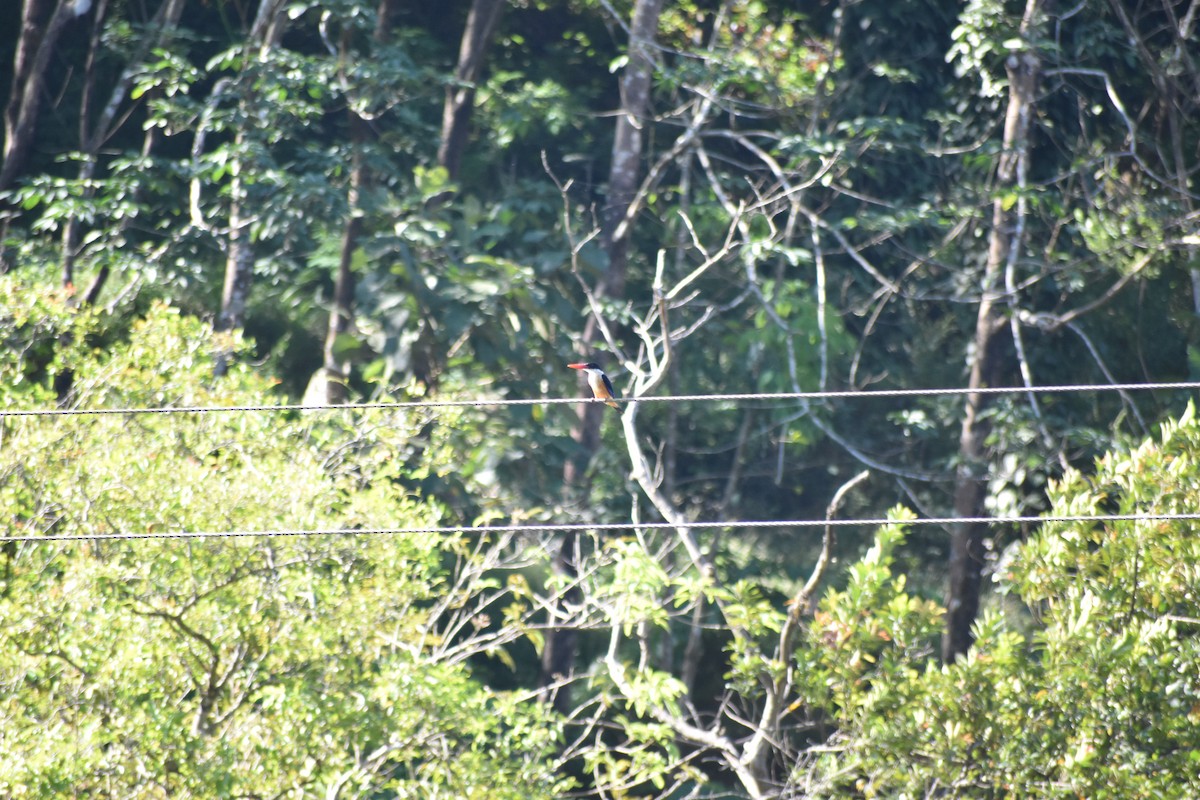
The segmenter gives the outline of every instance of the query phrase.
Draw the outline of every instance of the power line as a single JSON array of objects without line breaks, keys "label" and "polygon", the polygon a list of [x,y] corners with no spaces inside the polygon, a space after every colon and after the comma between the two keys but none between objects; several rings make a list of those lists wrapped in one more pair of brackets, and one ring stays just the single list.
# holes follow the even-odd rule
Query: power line
[{"label": "power line", "polygon": [[[1176,390],[1200,390],[1200,382],[1158,382],[1147,383],[1063,385],[968,388],[883,389],[866,391],[845,390],[831,391],[673,395],[636,398],[613,398],[619,403],[645,402],[655,403],[809,400],[845,399],[914,398],[975,394],[986,395],[1033,393],[1042,394],[1123,391]],[[25,409],[8,410],[0,409],[0,417],[42,417],[214,413],[237,412],[346,411],[384,409],[409,410],[425,408],[486,407],[573,404],[584,402],[605,402],[588,398],[489,398],[466,400],[434,400],[329,404],[248,404],[221,406]]]},{"label": "power line", "polygon": [[637,530],[654,530],[738,528],[762,528],[766,529],[863,526],[874,527],[891,524],[906,526],[946,526],[956,524],[1028,524],[1054,522],[1200,521],[1200,512],[1162,513],[1146,513],[1040,516],[961,517],[935,517],[898,520],[879,518],[800,520],[717,521],[691,522],[680,525],[669,523],[520,524],[497,526],[426,526],[393,528],[212,531],[175,531],[136,533],[124,532],[57,535],[0,535],[0,544],[24,542],[44,543],[82,541],[197,539],[229,539],[287,537],[335,537],[428,534],[445,535],[466,534],[542,533]]}]

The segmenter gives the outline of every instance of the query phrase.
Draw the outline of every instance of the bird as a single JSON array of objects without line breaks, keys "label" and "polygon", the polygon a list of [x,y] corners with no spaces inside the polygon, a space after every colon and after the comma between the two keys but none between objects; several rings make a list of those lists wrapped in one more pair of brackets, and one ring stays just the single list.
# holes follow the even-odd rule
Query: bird
[{"label": "bird", "polygon": [[599,365],[593,362],[586,363],[574,363],[566,365],[570,368],[585,372],[588,384],[595,398],[604,400],[606,404],[614,408],[620,407],[613,399],[615,395],[612,382]]}]

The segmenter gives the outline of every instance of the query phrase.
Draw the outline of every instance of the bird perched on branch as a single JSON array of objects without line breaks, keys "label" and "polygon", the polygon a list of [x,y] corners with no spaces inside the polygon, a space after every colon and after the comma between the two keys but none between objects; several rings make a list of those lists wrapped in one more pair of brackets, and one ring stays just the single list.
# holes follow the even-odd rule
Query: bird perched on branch
[{"label": "bird perched on branch", "polygon": [[592,361],[585,363],[575,363],[566,365],[570,368],[583,371],[586,375],[588,384],[595,398],[602,399],[610,406],[614,408],[619,408],[618,404],[613,401],[615,394],[612,383],[600,366]]}]

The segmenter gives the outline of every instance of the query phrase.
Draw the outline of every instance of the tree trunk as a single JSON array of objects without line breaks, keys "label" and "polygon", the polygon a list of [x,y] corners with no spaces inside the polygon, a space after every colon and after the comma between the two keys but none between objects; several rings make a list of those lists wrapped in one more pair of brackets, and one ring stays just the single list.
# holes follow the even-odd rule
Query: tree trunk
[{"label": "tree trunk", "polygon": [[636,5],[631,29],[627,68],[621,82],[621,109],[617,120],[608,185],[606,209],[603,219],[602,240],[610,262],[600,293],[610,298],[623,297],[628,256],[629,232],[626,215],[637,189],[642,151],[642,128],[646,121],[651,83],[655,61],[655,37],[664,0],[639,0]]},{"label": "tree trunk", "polygon": [[[246,201],[245,190],[240,174],[242,165],[238,160],[231,165],[230,206],[226,244],[226,264],[220,310],[214,323],[215,332],[231,333],[243,328],[247,302],[252,281],[254,258],[249,236],[248,225],[243,218],[243,211]],[[230,352],[224,349],[216,354],[214,361],[214,375],[221,378],[228,371]],[[240,131],[235,138],[237,150],[241,150],[244,143],[244,136]]]},{"label": "tree trunk", "polygon": [[457,179],[467,140],[477,84],[485,62],[486,52],[495,31],[505,0],[473,0],[461,41],[459,55],[453,83],[447,87],[441,129],[441,137],[437,157],[439,165],[445,168],[451,181]]},{"label": "tree trunk", "polygon": [[354,312],[354,291],[353,256],[363,229],[360,209],[361,192],[367,177],[360,149],[365,140],[362,130],[366,124],[354,111],[349,111],[354,145],[349,189],[347,193],[348,215],[344,225],[339,252],[339,258],[323,351],[322,384],[324,391],[323,404],[345,403],[348,395],[349,362],[339,357],[338,339],[351,329]]},{"label": "tree trunk", "polygon": [[[94,123],[91,119],[90,99],[96,79],[95,65],[101,45],[102,26],[107,6],[106,0],[99,0],[93,34],[85,72],[85,84],[80,114],[80,151],[85,157],[80,167],[78,178],[85,196],[89,198],[95,193],[88,185],[95,175],[100,149],[113,135],[121,123],[114,123],[133,86],[133,82],[147,55],[163,45],[166,35],[178,25],[186,0],[164,0],[152,19],[150,29],[141,40],[137,50],[122,72]],[[74,283],[74,269],[82,232],[79,218],[73,215],[65,221],[62,237],[61,273],[63,286]],[[108,277],[108,267],[103,266],[92,281],[84,302],[94,303]],[[154,128],[146,128],[142,155],[148,155],[154,138]]]},{"label": "tree trunk", "polygon": [[[984,516],[987,485],[987,463],[986,440],[991,427],[983,415],[988,398],[976,390],[998,384],[1004,371],[1000,334],[1007,324],[1000,307],[1001,278],[1006,262],[1017,257],[1023,244],[1025,200],[1019,195],[1015,211],[1005,209],[1004,189],[1023,190],[1028,158],[1028,137],[1040,67],[1037,54],[1027,49],[1008,57],[1009,98],[996,181],[989,245],[973,342],[973,354],[961,432],[954,501],[955,516],[978,518]],[[947,663],[966,653],[973,642],[972,626],[978,614],[988,525],[980,522],[956,523],[951,535],[946,602],[947,620],[942,643],[942,657]],[[1021,27],[1022,38],[1028,39],[1029,30],[1039,12],[1040,0],[1028,0]]]},{"label": "tree trunk", "polygon": [[[361,197],[373,180],[366,166],[363,151],[372,136],[368,123],[352,109],[347,109],[352,146],[352,160],[347,197],[347,218],[344,225],[339,254],[339,260],[323,351],[323,363],[320,373],[314,376],[305,395],[305,403],[322,404],[344,403],[348,397],[349,361],[339,358],[338,338],[350,330],[354,316],[354,300],[355,280],[353,270],[353,259],[363,228]],[[377,13],[376,29],[373,36],[375,44],[382,44],[389,38],[396,0],[381,0]]]},{"label": "tree trunk", "polygon": [[[565,681],[572,675],[578,654],[578,632],[568,625],[556,626],[551,619],[545,633],[541,667],[541,684],[543,696],[550,701],[553,708],[561,713],[569,713],[571,709],[571,695],[570,684]],[[556,609],[564,610],[579,604],[583,598],[577,583],[578,571],[578,548],[579,538],[577,534],[568,533],[562,535],[558,551],[551,566],[555,576],[562,580],[565,588],[555,602]]]},{"label": "tree trunk", "polygon": [[[22,11],[21,28],[14,55],[12,81],[4,115],[4,138],[3,160],[0,164],[0,192],[8,190],[22,172],[36,135],[37,123],[45,88],[46,75],[59,38],[69,22],[87,13],[91,6],[90,0],[59,0],[52,13],[50,0],[25,0]],[[0,274],[10,267],[10,255],[3,243],[7,238],[9,215],[2,212],[0,226]],[[0,211],[10,212],[14,209],[6,202],[0,205]]]},{"label": "tree trunk", "polygon": [[[650,85],[654,67],[655,38],[663,0],[637,0],[631,27],[627,69],[621,81],[622,104],[616,125],[604,215],[602,221],[602,243],[608,257],[608,265],[596,293],[597,297],[615,300],[623,297],[628,261],[629,226],[626,222],[626,216],[637,189],[642,151],[641,131],[649,104]],[[588,402],[580,406],[580,420],[572,436],[583,446],[583,458],[568,464],[565,478],[569,486],[577,483],[587,462],[598,446],[604,406]],[[586,356],[596,338],[598,321],[591,315],[585,325],[582,355]]]},{"label": "tree trunk", "polygon": [[[621,80],[621,106],[615,132],[605,214],[602,223],[602,240],[609,262],[604,276],[595,293],[601,298],[618,299],[623,296],[627,263],[629,225],[625,224],[626,213],[636,193],[642,149],[641,130],[649,103],[651,80],[654,67],[654,46],[663,0],[636,0],[628,50],[628,66]],[[580,444],[580,456],[568,460],[564,468],[564,495],[586,508],[587,489],[583,482],[587,464],[599,446],[601,426],[607,406],[585,402],[579,406],[578,419],[571,436]],[[542,684],[546,686],[571,673],[577,654],[576,633],[570,629],[549,628],[547,632],[542,664]],[[572,584],[578,571],[575,562],[576,542],[573,536],[563,540],[553,566],[556,574]],[[598,330],[596,318],[590,316],[584,330],[581,355],[587,359]],[[570,693],[565,685],[554,694],[554,707],[562,712],[570,709]],[[573,597],[565,596],[562,602],[571,602]]]},{"label": "tree trunk", "polygon": [[35,137],[37,121],[45,88],[45,78],[59,38],[69,22],[87,13],[91,7],[91,0],[59,0],[49,21],[45,22],[46,12],[50,5],[46,0],[27,0],[23,9],[21,30],[14,59],[13,81],[5,113],[5,140],[2,166],[0,170],[0,191],[8,190],[23,166]]},{"label": "tree trunk", "polygon": [[[247,193],[241,177],[242,163],[238,158],[231,163],[230,206],[226,247],[226,264],[220,309],[214,324],[214,330],[221,332],[232,332],[244,326],[246,306],[252,282],[254,259],[246,211]],[[258,45],[258,56],[261,61],[277,43],[282,34],[280,19],[284,4],[281,0],[261,0],[249,37],[251,44]],[[229,353],[217,353],[214,364],[214,376],[221,377],[227,372]],[[240,153],[245,145],[245,131],[239,130],[235,137],[235,152]],[[253,113],[254,97],[243,97],[241,104],[248,113]]]},{"label": "tree trunk", "polygon": [[12,79],[4,116],[4,140],[2,181],[0,190],[6,189],[19,165],[14,155],[19,156],[27,150],[32,132],[30,124],[21,124],[22,109],[30,102],[33,110],[37,110],[39,92],[34,91],[30,101],[25,101],[28,90],[40,88],[44,75],[34,75],[34,67],[40,44],[44,42],[43,34],[46,30],[46,18],[51,7],[51,0],[25,0],[22,10],[21,27],[14,54]]}]

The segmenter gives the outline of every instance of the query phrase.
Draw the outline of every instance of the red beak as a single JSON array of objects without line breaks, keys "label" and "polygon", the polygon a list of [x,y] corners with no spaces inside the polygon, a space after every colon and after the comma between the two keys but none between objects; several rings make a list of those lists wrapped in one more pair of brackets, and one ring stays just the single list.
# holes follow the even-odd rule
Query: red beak
[{"label": "red beak", "polygon": [[583,369],[586,367],[586,363],[574,363],[566,365],[570,368],[575,369]]}]

